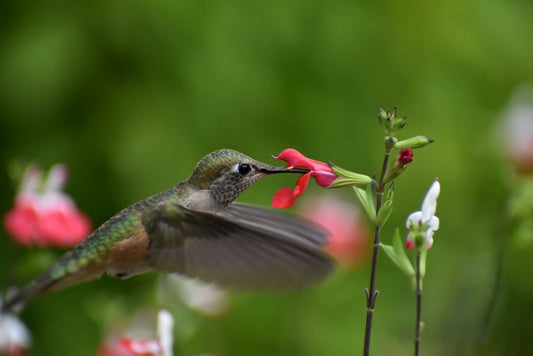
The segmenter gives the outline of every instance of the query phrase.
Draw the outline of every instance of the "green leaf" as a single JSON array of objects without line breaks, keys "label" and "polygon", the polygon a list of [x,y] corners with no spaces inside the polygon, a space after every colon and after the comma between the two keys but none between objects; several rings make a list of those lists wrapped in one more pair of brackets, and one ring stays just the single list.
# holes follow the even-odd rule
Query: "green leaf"
[{"label": "green leaf", "polygon": [[383,244],[379,244],[387,255],[398,268],[405,274],[409,277],[414,277],[415,273],[414,269],[410,261],[405,252],[401,239],[400,233],[398,227],[395,231],[393,239],[393,246]]},{"label": "green leaf", "polygon": [[385,196],[385,200],[378,212],[376,220],[376,225],[379,227],[383,226],[391,215],[392,211],[393,196],[394,186],[392,183]]},{"label": "green leaf", "polygon": [[376,218],[376,214],[375,209],[372,198],[368,196],[366,191],[356,186],[353,186],[354,191],[367,215],[372,222],[374,222]]},{"label": "green leaf", "polygon": [[383,226],[386,223],[392,212],[393,207],[392,204],[392,200],[388,200],[383,203],[377,215],[376,221],[376,225],[379,227]]}]

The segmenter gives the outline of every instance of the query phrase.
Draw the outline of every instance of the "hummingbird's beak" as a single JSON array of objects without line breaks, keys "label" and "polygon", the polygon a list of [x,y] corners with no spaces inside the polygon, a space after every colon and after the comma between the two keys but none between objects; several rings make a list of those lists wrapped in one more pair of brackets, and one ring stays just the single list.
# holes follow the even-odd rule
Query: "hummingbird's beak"
[{"label": "hummingbird's beak", "polygon": [[293,173],[304,174],[309,172],[309,170],[308,169],[294,168],[287,168],[275,166],[270,166],[265,168],[261,168],[260,171],[266,174],[288,173]]}]

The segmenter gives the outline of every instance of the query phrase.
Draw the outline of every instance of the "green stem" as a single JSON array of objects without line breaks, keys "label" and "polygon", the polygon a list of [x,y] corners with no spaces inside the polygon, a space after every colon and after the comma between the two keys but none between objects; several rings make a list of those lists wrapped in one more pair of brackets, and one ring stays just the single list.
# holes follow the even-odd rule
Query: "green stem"
[{"label": "green stem", "polygon": [[[376,300],[379,293],[375,288],[377,271],[377,266],[379,254],[380,240],[380,227],[376,225],[374,233],[374,239],[371,270],[369,288],[365,290],[367,311],[366,316],[365,331],[363,355],[368,356],[370,353],[370,346],[372,323]],[[377,216],[381,207],[385,186],[384,179],[387,169],[391,151],[390,149],[386,149],[379,181],[376,193],[376,216]]]},{"label": "green stem", "polygon": [[505,256],[511,222],[511,217],[505,212],[509,210],[509,204],[506,204],[502,218],[496,229],[495,234],[497,240],[496,245],[494,261],[494,277],[488,293],[488,297],[482,319],[475,342],[475,355],[481,355],[486,342],[492,317],[501,286],[503,277],[504,260]]},{"label": "green stem", "polygon": [[416,296],[416,313],[415,336],[415,348],[414,352],[415,356],[419,355],[420,342],[421,338],[421,323],[422,325],[421,316],[422,299],[421,276],[420,271],[421,251],[417,248],[416,257],[416,271],[415,275],[416,281],[416,288],[415,292]]}]

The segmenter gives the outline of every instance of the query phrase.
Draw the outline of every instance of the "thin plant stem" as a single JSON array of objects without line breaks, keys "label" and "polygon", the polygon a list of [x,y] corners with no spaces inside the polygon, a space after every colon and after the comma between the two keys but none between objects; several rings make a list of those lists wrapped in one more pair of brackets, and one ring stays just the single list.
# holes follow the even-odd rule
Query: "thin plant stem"
[{"label": "thin plant stem", "polygon": [[414,352],[415,356],[419,356],[420,343],[421,337],[421,327],[422,323],[421,319],[422,299],[422,293],[421,282],[420,269],[421,251],[417,248],[416,257],[416,270],[415,274],[416,282],[416,287],[415,291],[416,297],[416,313],[415,336],[415,347]]},{"label": "thin plant stem", "polygon": [[[370,346],[372,323],[376,300],[379,293],[375,287],[377,271],[377,266],[379,254],[380,240],[380,226],[376,226],[375,228],[370,279],[369,288],[365,290],[367,311],[366,316],[365,331],[363,355],[368,356],[370,353]],[[386,149],[379,181],[376,193],[376,216],[377,216],[381,207],[385,186],[384,180],[386,173],[391,151],[390,149]]]},{"label": "thin plant stem", "polygon": [[475,347],[475,355],[481,355],[482,353],[483,347],[486,343],[490,325],[502,282],[503,274],[504,261],[508,239],[508,235],[510,228],[511,220],[507,213],[509,204],[506,204],[506,206],[500,222],[497,227],[495,234],[497,239],[496,244],[496,250],[494,258],[494,278],[489,288],[488,297],[476,338]]}]

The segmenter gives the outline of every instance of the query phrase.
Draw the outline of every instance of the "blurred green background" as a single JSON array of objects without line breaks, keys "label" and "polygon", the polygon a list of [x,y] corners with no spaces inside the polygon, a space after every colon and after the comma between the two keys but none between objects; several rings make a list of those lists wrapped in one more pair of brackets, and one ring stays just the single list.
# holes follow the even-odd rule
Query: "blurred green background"
[{"label": "blurred green background", "polygon": [[[443,187],[437,212],[442,222],[429,255],[424,294],[422,352],[427,355],[472,355],[494,274],[499,224],[512,183],[494,135],[497,118],[516,86],[533,81],[533,3],[527,0],[459,1],[432,2],[412,1],[176,1],[20,2],[9,0],[0,4],[0,213],[10,210],[16,187],[9,183],[7,167],[14,160],[36,161],[44,167],[64,161],[72,171],[67,191],[97,226],[125,206],[171,186],[187,177],[195,163],[205,154],[219,148],[235,148],[259,160],[274,163],[269,154],[293,146],[308,156],[368,174],[378,173],[381,163],[383,134],[375,119],[376,108],[398,105],[400,115],[408,115],[409,124],[399,137],[423,134],[436,139],[433,145],[415,152],[415,159],[396,186],[394,212],[383,232],[383,241],[389,241],[394,227],[403,225],[408,213],[418,209],[431,180],[438,176]],[[368,283],[369,270],[367,265],[357,270],[341,271],[315,289],[297,293],[235,293],[232,310],[220,319],[205,319],[173,308],[177,326],[176,354],[183,355],[344,355],[362,353],[365,305],[363,289]],[[108,277],[30,302],[21,315],[35,338],[29,355],[94,355],[115,319],[131,317],[146,304],[157,308],[157,274],[122,281]],[[483,355],[533,354],[533,290],[530,277],[532,244],[522,244],[520,249],[509,240],[501,288]],[[382,254],[377,285],[381,292],[374,320],[373,355],[411,355],[414,324],[414,298],[409,281]],[[0,240],[2,287],[27,281],[45,268],[60,251],[42,251],[14,246],[2,230]],[[258,183],[238,200],[266,206],[279,187],[294,184],[294,177],[274,177]],[[350,201],[356,199],[348,189],[342,191]],[[311,185],[317,194],[332,194]]]}]

